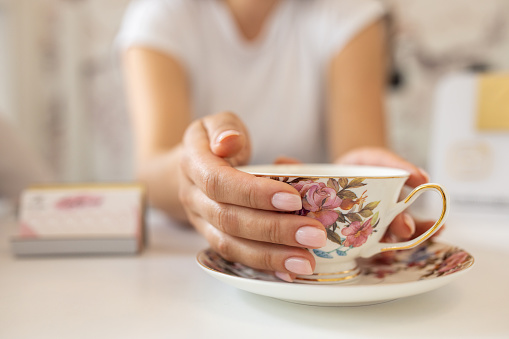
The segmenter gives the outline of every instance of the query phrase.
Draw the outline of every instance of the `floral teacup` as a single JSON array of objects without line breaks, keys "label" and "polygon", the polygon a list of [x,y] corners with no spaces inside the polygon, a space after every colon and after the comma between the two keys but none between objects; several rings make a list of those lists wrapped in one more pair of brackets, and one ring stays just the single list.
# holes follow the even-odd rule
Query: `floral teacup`
[{"label": "floral teacup", "polygon": [[[301,193],[303,209],[294,213],[318,219],[326,228],[328,240],[326,246],[319,249],[310,250],[316,260],[316,266],[313,275],[305,276],[297,276],[296,281],[307,283],[338,283],[351,281],[361,274],[355,258],[368,257],[381,252],[407,249],[417,246],[433,235],[443,224],[448,213],[448,195],[441,185],[429,183],[417,187],[403,200],[398,202],[399,195],[410,173],[403,170],[385,167],[332,165],[326,164],[308,164],[304,165],[264,165],[239,167],[238,169],[258,176],[289,183]],[[443,207],[440,217],[430,229],[420,236],[410,241],[395,243],[380,243],[381,239],[394,217],[413,203],[418,196],[428,190],[436,190],[443,200]]]}]

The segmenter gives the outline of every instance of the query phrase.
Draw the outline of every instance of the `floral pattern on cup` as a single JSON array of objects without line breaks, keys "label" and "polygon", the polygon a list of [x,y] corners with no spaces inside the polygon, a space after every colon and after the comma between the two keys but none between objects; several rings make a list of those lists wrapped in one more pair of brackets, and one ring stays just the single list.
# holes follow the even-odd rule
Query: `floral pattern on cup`
[{"label": "floral pattern on cup", "polygon": [[380,221],[379,214],[376,209],[380,201],[368,202],[367,190],[363,188],[367,184],[363,182],[366,178],[329,178],[326,183],[321,179],[278,177],[270,177],[272,179],[288,183],[294,187],[301,194],[303,207],[297,214],[313,218],[321,222],[326,228],[328,240],[340,246],[328,251],[313,249],[314,254],[322,258],[332,259],[334,254],[338,256],[346,256],[348,251],[354,248],[362,246],[374,232],[378,232],[376,228]]}]

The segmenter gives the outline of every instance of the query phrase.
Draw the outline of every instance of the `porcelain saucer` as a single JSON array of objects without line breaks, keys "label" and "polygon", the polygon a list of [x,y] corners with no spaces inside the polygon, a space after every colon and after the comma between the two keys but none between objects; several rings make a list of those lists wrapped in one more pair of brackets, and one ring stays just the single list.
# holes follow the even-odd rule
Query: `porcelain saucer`
[{"label": "porcelain saucer", "polygon": [[378,256],[357,261],[362,270],[361,277],[352,282],[332,285],[313,285],[283,282],[271,274],[253,269],[240,264],[227,261],[223,259],[211,249],[202,250],[197,256],[197,261],[201,268],[213,277],[219,280],[242,290],[260,295],[300,304],[327,306],[347,306],[370,305],[419,294],[433,290],[447,284],[469,270],[474,262],[473,256],[461,248],[436,241],[428,241],[413,249],[397,252],[394,257],[389,259]]}]

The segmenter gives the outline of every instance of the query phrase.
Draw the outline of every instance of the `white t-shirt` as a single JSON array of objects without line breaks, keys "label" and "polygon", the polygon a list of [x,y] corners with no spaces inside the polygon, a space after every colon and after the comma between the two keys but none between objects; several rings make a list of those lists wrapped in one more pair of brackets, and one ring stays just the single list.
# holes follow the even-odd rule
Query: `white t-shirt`
[{"label": "white t-shirt", "polygon": [[191,81],[193,117],[198,118],[227,110],[237,113],[249,129],[253,148],[252,163],[270,163],[279,155],[292,156],[306,162],[328,162],[327,156],[324,114],[326,71],[329,61],[360,31],[383,15],[384,11],[380,3],[372,0],[282,0],[270,15],[260,36],[253,42],[248,42],[242,37],[226,4],[221,0],[136,0],[128,7],[117,41],[121,48],[127,48],[134,45],[152,48],[167,53],[177,59],[186,70]]}]

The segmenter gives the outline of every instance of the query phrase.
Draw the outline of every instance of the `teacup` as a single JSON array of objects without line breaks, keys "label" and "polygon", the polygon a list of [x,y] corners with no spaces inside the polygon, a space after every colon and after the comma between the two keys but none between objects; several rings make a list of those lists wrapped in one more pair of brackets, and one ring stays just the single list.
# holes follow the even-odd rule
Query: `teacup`
[{"label": "teacup", "polygon": [[[440,184],[428,183],[417,187],[404,199],[398,202],[401,191],[410,173],[396,168],[366,166],[349,166],[326,164],[299,164],[297,165],[260,165],[239,167],[238,169],[261,177],[265,177],[287,183],[301,193],[303,209],[294,213],[317,219],[325,226],[328,240],[326,246],[318,249],[310,249],[316,260],[316,266],[313,275],[305,276],[297,276],[296,281],[306,283],[332,284],[351,281],[360,275],[360,270],[356,262],[356,258],[365,258],[382,252],[414,248],[429,238],[443,225],[448,213],[449,199],[445,189]],[[425,233],[410,241],[394,243],[382,243],[381,239],[393,219],[415,201],[418,196],[429,189],[439,192],[443,202],[442,212],[435,224]]]}]

